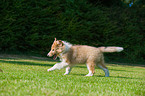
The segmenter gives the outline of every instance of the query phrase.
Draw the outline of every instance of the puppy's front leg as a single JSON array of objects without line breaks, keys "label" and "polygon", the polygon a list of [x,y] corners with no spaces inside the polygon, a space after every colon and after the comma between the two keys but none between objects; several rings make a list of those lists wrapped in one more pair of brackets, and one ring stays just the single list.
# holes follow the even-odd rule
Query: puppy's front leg
[{"label": "puppy's front leg", "polygon": [[47,70],[48,72],[51,71],[58,69],[59,69],[59,70],[68,66],[68,64],[63,62],[59,63],[57,63],[51,68]]},{"label": "puppy's front leg", "polygon": [[68,75],[70,72],[72,68],[72,66],[68,66],[66,69],[66,73],[65,71],[64,75]]}]

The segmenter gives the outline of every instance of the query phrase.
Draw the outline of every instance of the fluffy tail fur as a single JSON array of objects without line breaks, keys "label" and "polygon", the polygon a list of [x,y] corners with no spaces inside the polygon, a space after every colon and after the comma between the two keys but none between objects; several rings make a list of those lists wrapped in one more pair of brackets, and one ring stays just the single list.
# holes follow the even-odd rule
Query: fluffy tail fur
[{"label": "fluffy tail fur", "polygon": [[121,52],[123,49],[123,47],[99,47],[99,49],[103,52]]}]

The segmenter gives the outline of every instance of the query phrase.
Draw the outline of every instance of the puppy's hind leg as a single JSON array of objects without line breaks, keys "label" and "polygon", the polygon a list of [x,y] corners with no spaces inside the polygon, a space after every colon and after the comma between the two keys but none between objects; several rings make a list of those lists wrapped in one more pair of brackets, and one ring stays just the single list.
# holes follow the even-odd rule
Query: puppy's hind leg
[{"label": "puppy's hind leg", "polygon": [[102,69],[105,73],[105,77],[109,77],[109,71],[107,67],[102,63],[97,66]]},{"label": "puppy's hind leg", "polygon": [[95,68],[95,63],[91,62],[93,63],[87,63],[87,67],[89,71],[89,73],[85,76],[93,76]]}]

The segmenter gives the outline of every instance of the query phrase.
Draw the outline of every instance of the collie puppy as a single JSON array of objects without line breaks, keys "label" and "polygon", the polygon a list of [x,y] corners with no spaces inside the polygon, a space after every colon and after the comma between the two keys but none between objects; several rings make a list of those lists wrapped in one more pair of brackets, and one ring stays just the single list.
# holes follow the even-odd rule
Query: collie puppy
[{"label": "collie puppy", "polygon": [[70,72],[73,66],[77,64],[86,64],[89,71],[89,73],[85,76],[93,76],[96,64],[99,68],[101,68],[105,73],[105,77],[109,77],[109,71],[107,67],[105,66],[104,62],[104,58],[103,53],[106,52],[120,52],[124,49],[121,47],[98,47],[98,48],[85,45],[73,45],[67,42],[59,40],[56,40],[56,37],[51,47],[51,49],[49,53],[46,55],[50,57],[54,56],[53,59],[57,59],[55,58],[59,57],[61,61],[60,63],[56,63],[53,67],[47,70],[48,72],[51,71],[58,69],[61,69],[66,67],[66,73],[65,71],[64,75],[68,75]]}]

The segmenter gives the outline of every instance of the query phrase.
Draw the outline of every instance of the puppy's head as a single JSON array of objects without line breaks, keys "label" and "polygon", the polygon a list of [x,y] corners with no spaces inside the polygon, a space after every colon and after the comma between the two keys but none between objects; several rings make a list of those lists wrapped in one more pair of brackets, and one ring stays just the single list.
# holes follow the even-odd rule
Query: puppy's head
[{"label": "puppy's head", "polygon": [[51,49],[49,53],[46,55],[50,57],[54,56],[53,59],[55,60],[59,54],[63,52],[65,48],[64,43],[60,40],[56,40],[56,37],[51,47]]}]

